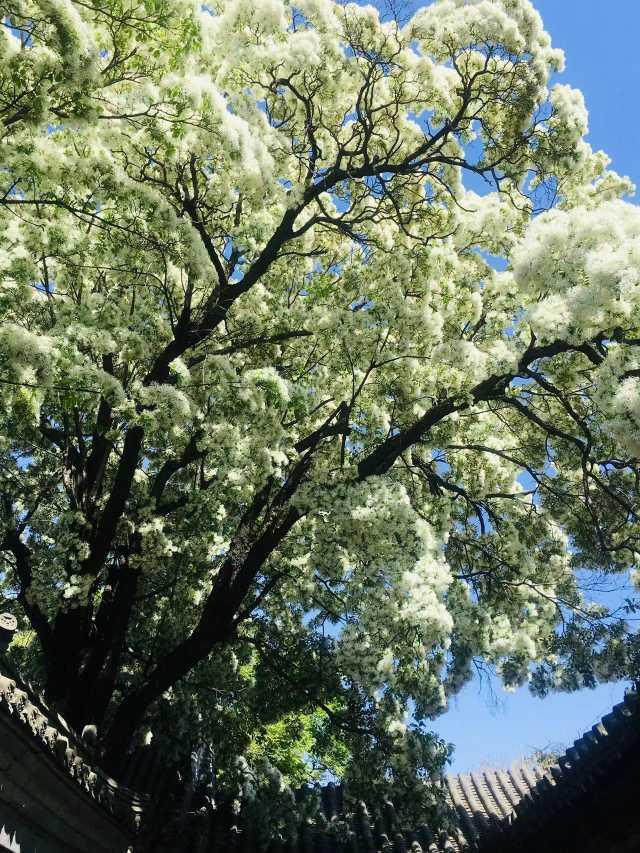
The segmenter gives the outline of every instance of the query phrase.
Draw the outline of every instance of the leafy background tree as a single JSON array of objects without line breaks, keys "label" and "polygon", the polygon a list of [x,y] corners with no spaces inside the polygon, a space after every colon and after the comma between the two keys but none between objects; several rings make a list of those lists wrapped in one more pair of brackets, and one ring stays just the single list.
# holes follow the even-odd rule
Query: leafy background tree
[{"label": "leafy background tree", "polygon": [[[580,92],[548,80],[563,65],[529,0],[438,0],[406,20],[381,21],[375,9],[320,0],[217,0],[203,8],[175,0],[30,0],[4,4],[0,64],[1,173],[0,328],[2,586],[23,626],[12,653],[74,727],[96,724],[103,766],[116,771],[126,751],[148,732],[181,755],[196,741],[212,743],[221,775],[237,786],[238,767],[273,767],[294,785],[330,771],[348,780],[355,795],[393,789],[420,810],[437,804],[436,778],[449,751],[427,728],[481,661],[495,666],[508,686],[530,681],[536,692],[573,688],[633,672],[634,642],[622,617],[591,601],[581,582],[593,572],[626,573],[636,565],[638,535],[640,211],[622,199],[633,187],[584,141],[588,117]],[[480,178],[488,190],[481,196],[467,187]]]}]

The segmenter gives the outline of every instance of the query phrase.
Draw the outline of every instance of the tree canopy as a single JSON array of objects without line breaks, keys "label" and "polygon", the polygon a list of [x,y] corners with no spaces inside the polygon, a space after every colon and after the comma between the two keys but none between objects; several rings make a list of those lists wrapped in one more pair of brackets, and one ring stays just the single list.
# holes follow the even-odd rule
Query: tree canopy
[{"label": "tree canopy", "polygon": [[318,0],[215,0],[4,0],[0,52],[0,317],[0,541],[3,589],[23,624],[13,652],[73,725],[95,724],[107,768],[148,731],[184,750],[196,741],[212,743],[221,769],[267,758],[294,783],[329,769],[359,785],[420,786],[442,766],[447,751],[427,726],[480,665],[494,666],[508,687],[529,682],[534,690],[570,689],[630,673],[626,622],[588,593],[593,577],[625,576],[637,561],[640,435],[640,209],[622,198],[633,190],[585,140],[587,115],[581,92],[549,80],[564,64],[529,0],[436,0],[406,21],[382,20],[372,7]]}]

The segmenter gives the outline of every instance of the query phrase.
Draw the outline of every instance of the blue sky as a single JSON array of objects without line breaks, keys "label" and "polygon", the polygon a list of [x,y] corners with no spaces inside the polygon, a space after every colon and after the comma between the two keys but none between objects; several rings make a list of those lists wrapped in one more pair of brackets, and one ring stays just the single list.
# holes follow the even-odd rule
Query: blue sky
[{"label": "blue sky", "polygon": [[[566,69],[559,79],[583,90],[590,115],[590,143],[596,149],[604,149],[612,158],[614,168],[640,185],[640,117],[637,110],[640,75],[638,44],[640,36],[640,1],[634,0],[535,0],[534,4],[541,13],[554,44],[566,51]],[[453,702],[450,710],[434,723],[434,727],[442,737],[456,744],[452,770],[462,772],[485,766],[505,766],[537,749],[555,745],[567,746],[608,711],[623,696],[625,684],[613,684],[572,694],[558,694],[539,701],[524,689],[510,695],[495,684],[481,684],[477,680],[467,686]]]},{"label": "blue sky", "polygon": [[614,169],[629,176],[640,187],[640,118],[637,111],[638,95],[640,88],[640,59],[638,51],[638,41],[640,37],[640,2],[636,0],[534,0],[534,4],[542,16],[547,30],[551,34],[554,44],[566,52],[566,69],[559,79],[581,89],[585,97],[590,116],[590,133],[588,139],[595,149],[603,149],[612,157]]}]

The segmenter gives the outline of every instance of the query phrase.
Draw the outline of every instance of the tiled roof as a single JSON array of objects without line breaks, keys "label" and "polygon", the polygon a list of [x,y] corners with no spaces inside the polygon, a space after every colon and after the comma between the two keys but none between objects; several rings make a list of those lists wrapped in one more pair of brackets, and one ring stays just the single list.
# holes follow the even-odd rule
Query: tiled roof
[{"label": "tiled roof", "polygon": [[[376,807],[368,807],[363,803],[350,814],[345,814],[342,786],[329,784],[321,788],[322,823],[316,827],[300,827],[297,843],[276,843],[269,849],[269,853],[332,853],[343,850],[352,853],[416,853],[457,853],[463,849],[465,839],[458,833],[452,836],[445,833],[435,833],[426,825],[416,827],[412,830],[403,829],[393,804],[387,801]],[[331,840],[332,830],[336,841]]]},{"label": "tiled roof", "polygon": [[45,762],[51,762],[66,773],[82,791],[122,825],[133,831],[137,831],[143,811],[143,802],[135,793],[121,786],[93,765],[83,745],[61,717],[49,709],[43,700],[31,686],[0,674],[0,711],[9,725],[13,725],[13,736],[25,736],[42,751]]},{"label": "tiled roof", "polygon": [[493,822],[480,837],[479,849],[488,853],[504,849],[519,850],[521,842],[540,835],[546,825],[555,821],[565,823],[574,808],[578,813],[584,802],[606,799],[604,795],[616,790],[625,767],[632,764],[634,769],[640,754],[640,701],[636,692],[629,692],[622,702],[574,743],[557,762],[544,773],[515,804],[513,812],[500,822]]},{"label": "tiled roof", "polygon": [[[615,776],[615,765],[635,748],[640,747],[640,702],[636,693],[630,693],[603,720],[577,740],[553,766],[544,771],[533,763],[519,762],[507,770],[491,769],[447,777],[448,800],[458,816],[459,830],[454,836],[436,836],[425,826],[412,831],[401,830],[392,803],[385,803],[380,809],[362,809],[360,813],[348,818],[349,831],[347,847],[341,847],[309,829],[301,834],[298,843],[275,846],[272,852],[301,853],[331,853],[343,849],[355,853],[433,853],[437,851],[475,851],[479,853],[519,852],[519,841],[531,835],[539,841],[541,830],[548,819],[564,815],[584,793],[610,782]],[[322,790],[323,811],[329,826],[343,820],[342,791],[339,786],[328,786]]]},{"label": "tiled roof", "polygon": [[[425,825],[411,831],[403,830],[392,803],[388,802],[377,808],[361,805],[354,815],[345,815],[342,786],[328,784],[321,789],[322,814],[326,823],[322,828],[301,827],[297,842],[286,845],[275,844],[269,853],[315,853],[319,851],[330,853],[344,849],[352,853],[453,853],[476,849],[480,841],[488,831],[508,824],[515,816],[515,810],[522,799],[528,796],[544,777],[540,769],[521,762],[508,770],[489,770],[446,777],[448,800],[458,817],[460,830],[452,834],[443,833],[435,834]],[[341,834],[347,840],[344,848],[330,841],[331,828],[346,825],[347,831]],[[323,847],[321,841],[323,834],[326,840]]]},{"label": "tiled roof", "polygon": [[499,769],[490,769],[471,773],[448,776],[447,781],[450,801],[456,812],[465,841],[465,846],[474,846],[487,831],[508,825],[513,819],[517,807],[522,800],[527,797],[543,778],[543,774],[535,765],[521,762],[507,770]]}]

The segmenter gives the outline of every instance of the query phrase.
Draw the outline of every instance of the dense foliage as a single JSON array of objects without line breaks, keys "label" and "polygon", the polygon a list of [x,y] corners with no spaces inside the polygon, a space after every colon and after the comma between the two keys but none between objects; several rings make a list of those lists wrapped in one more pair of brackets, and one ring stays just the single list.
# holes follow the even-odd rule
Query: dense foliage
[{"label": "dense foliage", "polygon": [[211,0],[206,6],[175,0],[4,0],[0,55],[0,256],[1,550],[3,590],[24,621],[13,651],[73,725],[97,724],[104,763],[112,768],[134,739],[151,732],[179,750],[211,742],[221,774],[274,765],[294,784],[332,769],[360,792],[387,785],[433,797],[426,781],[441,768],[447,749],[424,727],[481,664],[495,667],[508,686],[530,681],[534,690],[571,689],[630,672],[625,622],[585,592],[594,577],[625,576],[637,560],[640,404],[640,208],[620,199],[632,190],[585,141],[587,114],[580,92],[549,80],[563,65],[529,0],[436,0],[406,22],[381,22],[374,8],[317,0]]}]

